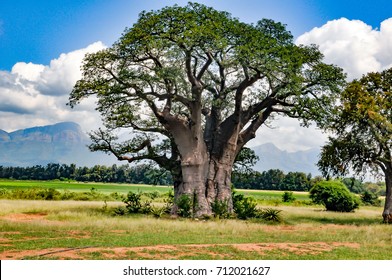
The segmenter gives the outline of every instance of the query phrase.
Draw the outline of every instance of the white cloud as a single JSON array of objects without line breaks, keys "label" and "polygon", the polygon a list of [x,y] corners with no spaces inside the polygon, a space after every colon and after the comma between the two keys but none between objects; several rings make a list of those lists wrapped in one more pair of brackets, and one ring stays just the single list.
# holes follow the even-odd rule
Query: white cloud
[{"label": "white cloud", "polygon": [[330,21],[321,27],[317,27],[302,35],[297,39],[296,43],[305,45],[314,44],[318,45],[321,51],[325,56],[325,62],[335,64],[343,68],[348,75],[349,80],[360,77],[369,72],[383,70],[392,66],[392,18],[386,20],[382,22],[379,30],[373,28],[360,20],[349,20],[345,18]]},{"label": "white cloud", "polygon": [[66,105],[70,93],[76,81],[81,78],[80,66],[83,58],[86,53],[95,52],[106,47],[101,42],[97,42],[83,49],[60,55],[59,58],[52,60],[50,64],[46,66],[37,64],[20,62],[14,65],[11,72],[0,71],[0,129],[8,131],[38,125],[44,125],[64,121],[74,121],[78,123],[82,126],[83,130],[88,131],[99,126],[100,120],[99,116],[94,109],[95,107],[94,99],[90,99],[73,109]]}]

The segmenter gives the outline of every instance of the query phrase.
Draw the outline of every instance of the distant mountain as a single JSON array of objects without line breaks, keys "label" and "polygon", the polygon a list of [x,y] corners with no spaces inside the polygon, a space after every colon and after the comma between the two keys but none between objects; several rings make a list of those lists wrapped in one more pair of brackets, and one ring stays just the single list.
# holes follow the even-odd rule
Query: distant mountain
[{"label": "distant mountain", "polygon": [[[74,163],[78,166],[87,166],[121,164],[114,156],[110,156],[99,152],[90,152],[87,147],[90,140],[78,124],[71,122],[65,122],[52,125],[28,128],[9,133],[0,129],[0,165],[7,166],[23,166],[44,165],[51,163],[69,164]],[[319,150],[313,149],[305,151],[291,152],[283,151],[279,149],[271,143],[268,143],[252,148],[260,159],[253,168],[258,171],[262,171],[272,169],[279,169],[285,172],[296,171],[311,173],[314,175],[320,174],[316,166]]]},{"label": "distant mountain", "polygon": [[0,130],[0,165],[7,166],[23,166],[44,165],[51,163],[69,164],[74,163],[80,166],[92,166],[97,164],[104,165],[110,165],[116,162],[116,159],[102,153],[93,153],[89,151],[87,147],[89,139],[78,124],[71,122],[65,122],[52,125],[28,128],[8,133],[4,130]]},{"label": "distant mountain", "polygon": [[252,148],[260,159],[253,168],[254,169],[261,172],[266,170],[273,169],[279,169],[285,172],[303,172],[307,174],[310,173],[314,176],[316,175],[320,175],[320,172],[317,167],[316,164],[318,160],[318,157],[320,150],[316,148],[311,149],[303,151],[291,152],[283,151],[278,148],[272,143],[268,143],[258,146]]}]

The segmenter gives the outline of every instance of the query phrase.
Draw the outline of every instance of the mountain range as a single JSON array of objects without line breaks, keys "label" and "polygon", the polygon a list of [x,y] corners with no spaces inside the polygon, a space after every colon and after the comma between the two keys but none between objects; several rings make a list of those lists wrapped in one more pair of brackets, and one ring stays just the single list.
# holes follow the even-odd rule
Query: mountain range
[{"label": "mountain range", "polygon": [[[89,143],[89,138],[77,123],[69,122],[65,122],[52,125],[27,128],[9,133],[0,129],[0,165],[5,166],[24,166],[45,165],[49,163],[69,164],[74,163],[78,166],[110,165],[120,163],[114,157],[99,152],[91,153],[87,147]],[[262,171],[272,169],[279,169],[285,172],[298,171],[308,173],[315,175],[319,174],[316,165],[319,149],[312,149],[304,151],[290,152],[279,150],[272,142],[251,148],[260,159],[253,168],[258,171]]]},{"label": "mountain range", "polygon": [[69,164],[74,163],[79,166],[107,165],[111,165],[116,162],[116,159],[103,153],[91,153],[87,147],[89,143],[89,139],[78,124],[71,122],[63,122],[52,125],[35,127],[23,129],[8,133],[4,130],[0,130],[0,165],[7,166],[19,166],[24,167],[38,165],[44,165],[51,163]]}]

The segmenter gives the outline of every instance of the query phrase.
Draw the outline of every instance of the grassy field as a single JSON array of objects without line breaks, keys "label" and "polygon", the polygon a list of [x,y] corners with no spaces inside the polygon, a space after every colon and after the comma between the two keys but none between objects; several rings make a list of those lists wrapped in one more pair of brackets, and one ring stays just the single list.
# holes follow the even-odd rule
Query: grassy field
[{"label": "grassy field", "polygon": [[[40,188],[52,188],[61,191],[84,192],[88,192],[93,189],[98,192],[107,195],[113,193],[126,194],[130,191],[135,192],[158,192],[162,194],[170,191],[173,187],[165,186],[158,186],[135,184],[98,183],[91,183],[60,181],[53,181],[11,180],[0,179],[0,189],[14,190]],[[271,205],[281,204],[283,191],[270,191],[242,190],[240,189],[236,191],[245,195],[254,197],[260,204]],[[294,192],[294,196],[297,201],[310,201],[308,193],[302,192]]]},{"label": "grassy field", "polygon": [[90,183],[78,182],[70,181],[72,182],[64,181],[50,181],[14,180],[10,180],[0,179],[0,188],[4,188],[10,190],[15,189],[38,188],[53,188],[57,190],[68,190],[78,192],[89,191],[93,188],[100,192],[105,193],[112,193],[116,192],[125,194],[131,191],[140,191],[144,192],[149,191],[154,191],[165,192],[169,191],[170,187],[164,186],[157,186],[134,184],[127,184],[105,183]]},{"label": "grassy field", "polygon": [[[276,192],[248,191],[244,193],[253,196],[260,202],[260,207],[271,207],[269,201],[275,201],[273,208],[282,210],[283,223],[271,223],[256,221],[224,220],[158,219],[141,215],[123,216],[113,216],[113,209],[123,203],[112,201],[105,203],[101,201],[62,201],[0,200],[0,260],[11,259],[297,259],[301,260],[318,259],[392,259],[392,226],[381,224],[382,207],[362,207],[354,213],[340,213],[324,211],[322,207],[309,205],[305,207],[292,204],[276,203],[282,193]],[[92,186],[100,191],[116,192],[134,190],[142,186],[93,184],[56,182],[44,182],[54,188],[74,190],[69,184],[75,184],[75,189],[83,191],[89,190]],[[2,181],[0,188],[16,188],[20,182]],[[23,188],[34,187],[43,182],[23,182]],[[300,199],[306,199],[306,194],[294,194]],[[165,192],[169,189],[154,187]]]}]

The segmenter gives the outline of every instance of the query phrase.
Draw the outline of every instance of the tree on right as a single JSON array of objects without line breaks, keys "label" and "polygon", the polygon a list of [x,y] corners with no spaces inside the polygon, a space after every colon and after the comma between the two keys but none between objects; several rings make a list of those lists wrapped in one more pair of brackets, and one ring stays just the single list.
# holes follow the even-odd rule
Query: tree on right
[{"label": "tree on right", "polygon": [[370,171],[385,175],[386,193],[384,210],[382,215],[385,223],[392,223],[392,68],[381,72],[371,73],[364,75],[361,79],[352,81],[347,86],[340,96],[340,101],[334,106],[331,118],[326,124],[324,128],[332,134],[327,143],[322,149],[318,165],[324,176],[331,175],[344,175],[353,170],[358,174]]}]

